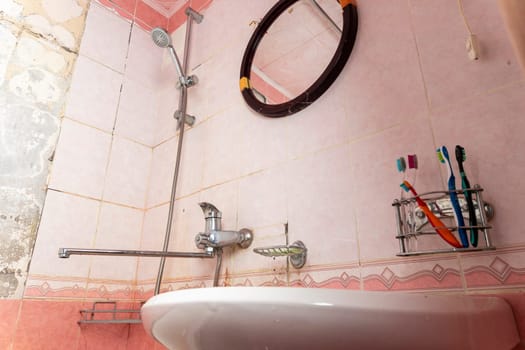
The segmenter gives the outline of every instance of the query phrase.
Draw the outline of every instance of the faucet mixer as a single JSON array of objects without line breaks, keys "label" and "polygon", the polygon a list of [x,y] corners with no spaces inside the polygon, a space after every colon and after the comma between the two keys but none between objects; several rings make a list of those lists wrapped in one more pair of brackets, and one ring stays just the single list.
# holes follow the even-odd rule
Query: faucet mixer
[{"label": "faucet mixer", "polygon": [[253,240],[253,234],[251,230],[244,228],[238,231],[222,231],[222,213],[215,206],[210,203],[204,202],[199,203],[205,217],[205,229],[203,233],[198,233],[195,238],[196,246],[201,249],[216,248],[220,248],[237,244],[240,248],[248,248]]}]

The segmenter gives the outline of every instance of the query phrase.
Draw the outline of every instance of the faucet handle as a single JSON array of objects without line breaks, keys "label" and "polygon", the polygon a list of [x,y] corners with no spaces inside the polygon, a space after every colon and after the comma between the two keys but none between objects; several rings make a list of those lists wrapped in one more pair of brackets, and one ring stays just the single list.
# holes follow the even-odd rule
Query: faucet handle
[{"label": "faucet handle", "polygon": [[210,239],[209,241],[210,235],[206,233],[198,233],[195,237],[195,243],[198,249],[204,249],[210,246]]}]

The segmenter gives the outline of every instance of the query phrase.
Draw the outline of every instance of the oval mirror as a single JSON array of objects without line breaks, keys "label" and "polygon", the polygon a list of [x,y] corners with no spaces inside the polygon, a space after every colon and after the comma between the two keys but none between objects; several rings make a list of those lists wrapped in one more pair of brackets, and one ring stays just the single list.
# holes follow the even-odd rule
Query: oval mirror
[{"label": "oval mirror", "polygon": [[312,103],[324,93],[335,80],[342,70],[350,55],[355,42],[357,30],[357,9],[354,0],[279,0],[269,11],[258,25],[247,46],[241,66],[240,89],[247,104],[255,111],[267,117],[282,117],[298,112]]}]

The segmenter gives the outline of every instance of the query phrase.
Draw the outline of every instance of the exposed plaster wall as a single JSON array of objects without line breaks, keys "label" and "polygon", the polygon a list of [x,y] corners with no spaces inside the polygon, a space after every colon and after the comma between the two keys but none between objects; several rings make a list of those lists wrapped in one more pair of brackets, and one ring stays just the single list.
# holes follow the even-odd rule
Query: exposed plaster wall
[{"label": "exposed plaster wall", "polygon": [[0,298],[20,298],[22,294],[46,192],[48,175],[60,127],[66,93],[69,87],[72,68],[76,59],[81,36],[83,32],[89,0],[0,0]]}]

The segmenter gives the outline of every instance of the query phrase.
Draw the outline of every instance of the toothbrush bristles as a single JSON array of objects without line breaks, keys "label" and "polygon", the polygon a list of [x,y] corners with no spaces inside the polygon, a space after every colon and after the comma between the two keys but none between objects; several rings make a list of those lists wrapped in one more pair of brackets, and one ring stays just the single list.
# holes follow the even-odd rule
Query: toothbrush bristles
[{"label": "toothbrush bristles", "polygon": [[445,159],[444,158],[440,148],[439,148],[436,150],[438,158],[441,163],[445,163]]}]

